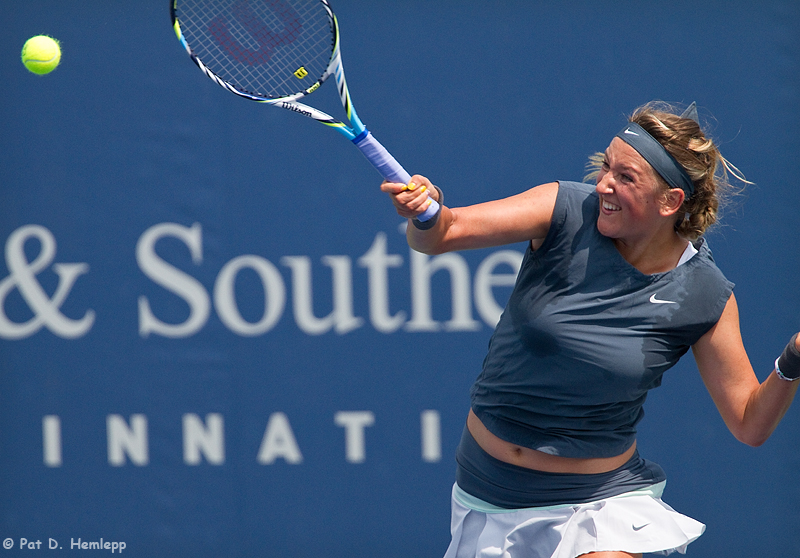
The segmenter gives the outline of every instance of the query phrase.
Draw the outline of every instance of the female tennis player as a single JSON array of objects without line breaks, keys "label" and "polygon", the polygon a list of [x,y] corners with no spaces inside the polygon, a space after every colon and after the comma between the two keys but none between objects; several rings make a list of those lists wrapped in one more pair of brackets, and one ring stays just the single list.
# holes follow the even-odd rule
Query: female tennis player
[{"label": "female tennis player", "polygon": [[704,531],[705,525],[677,512],[661,500],[666,475],[659,466],[638,456],[635,433],[647,392],[660,384],[663,373],[691,348],[703,380],[728,428],[739,441],[757,447],[769,437],[793,401],[800,375],[800,344],[795,334],[763,384],[758,381],[742,343],[734,288],[715,264],[703,234],[717,219],[718,199],[729,186],[728,175],[743,179],[700,128],[694,104],[680,116],[669,106],[652,103],[636,109],[628,124],[590,164],[595,185],[561,181],[544,184],[509,198],[461,208],[442,207],[436,218],[421,224],[415,220],[432,198],[442,204],[442,193],[427,178],[415,174],[410,184],[382,183],[400,215],[410,219],[407,236],[411,248],[429,254],[527,241],[528,247],[513,292],[492,337],[483,368],[471,390],[471,408],[456,456],[458,468],[452,494],[452,541],[445,558],[483,557],[526,558],[624,557],[681,552]]}]

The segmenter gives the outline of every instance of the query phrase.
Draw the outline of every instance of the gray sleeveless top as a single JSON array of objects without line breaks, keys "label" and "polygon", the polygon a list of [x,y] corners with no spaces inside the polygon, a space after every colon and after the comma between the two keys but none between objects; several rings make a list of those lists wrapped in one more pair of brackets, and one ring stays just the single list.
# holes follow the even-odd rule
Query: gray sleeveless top
[{"label": "gray sleeveless top", "polygon": [[675,364],[718,320],[734,287],[716,266],[704,239],[694,244],[699,253],[671,271],[646,276],[628,263],[619,253],[612,240],[600,234],[596,226],[600,202],[593,185],[561,181],[550,230],[542,246],[533,252],[529,245],[514,290],[491,339],[482,371],[471,390],[472,410],[493,434],[511,443],[559,456],[585,458],[617,456],[627,450],[634,440],[648,390],[659,386],[664,372]]}]

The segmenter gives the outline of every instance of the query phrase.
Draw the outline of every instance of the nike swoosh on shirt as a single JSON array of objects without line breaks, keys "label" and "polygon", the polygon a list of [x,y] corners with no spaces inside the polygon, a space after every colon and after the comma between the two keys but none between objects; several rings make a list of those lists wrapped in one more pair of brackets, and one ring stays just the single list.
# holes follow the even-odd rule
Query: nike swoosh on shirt
[{"label": "nike swoosh on shirt", "polygon": [[639,531],[645,527],[649,525],[649,523],[639,526],[633,525],[632,524],[632,529],[635,531]]},{"label": "nike swoosh on shirt", "polygon": [[661,300],[656,298],[656,294],[654,294],[650,297],[649,301],[652,303],[657,304],[675,304],[678,303],[673,301]]}]

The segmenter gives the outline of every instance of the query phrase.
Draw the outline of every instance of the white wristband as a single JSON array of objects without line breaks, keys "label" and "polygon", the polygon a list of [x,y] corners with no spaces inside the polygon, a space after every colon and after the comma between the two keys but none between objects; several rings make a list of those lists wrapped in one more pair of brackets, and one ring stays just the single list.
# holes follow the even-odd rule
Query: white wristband
[{"label": "white wristband", "polygon": [[[787,381],[793,381],[800,378],[800,351],[797,350],[796,341],[799,334],[795,334],[788,343],[783,352],[775,362],[775,371],[780,378]],[[783,364],[783,370],[780,369]]]},{"label": "white wristband", "polygon": [[786,376],[782,373],[780,369],[779,364],[780,357],[778,357],[775,361],[775,371],[779,378],[786,381],[794,381],[798,379],[800,379],[800,377],[791,378]]}]

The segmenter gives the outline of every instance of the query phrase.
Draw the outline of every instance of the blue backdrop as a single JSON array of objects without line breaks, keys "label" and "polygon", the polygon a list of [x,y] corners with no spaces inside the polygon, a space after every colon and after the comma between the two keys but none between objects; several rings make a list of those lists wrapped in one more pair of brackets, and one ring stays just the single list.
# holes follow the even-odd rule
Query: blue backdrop
[{"label": "blue backdrop", "polygon": [[[468,409],[468,395],[523,245],[430,258],[409,251],[376,172],[340,135],[300,116],[236,98],[210,83],[188,59],[171,30],[166,0],[123,2],[7,1],[0,13],[0,178],[0,311],[0,536],[8,553],[78,549],[82,543],[115,543],[130,556],[438,557],[449,542],[449,495],[454,473],[453,453]],[[588,154],[604,149],[635,106],[654,99],[697,104],[724,154],[755,183],[729,206],[709,240],[720,267],[735,284],[746,347],[761,380],[800,321],[798,233],[800,7],[795,1],[703,2],[382,1],[337,0],[343,55],[354,102],[367,125],[409,171],[426,174],[446,191],[449,206],[506,196],[551,179],[581,179]],[[695,557],[788,556],[800,549],[799,415],[795,407],[765,446],[754,450],[735,441],[721,421],[688,355],[650,396],[639,440],[641,454],[663,465],[670,478],[665,500],[708,525],[708,531],[688,551]],[[64,59],[55,73],[42,77],[27,73],[18,56],[25,39],[41,32],[61,39]],[[340,115],[330,83],[313,95],[312,102]]]}]

